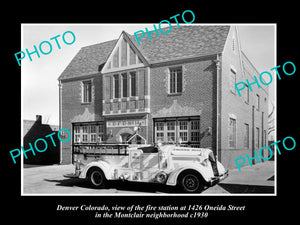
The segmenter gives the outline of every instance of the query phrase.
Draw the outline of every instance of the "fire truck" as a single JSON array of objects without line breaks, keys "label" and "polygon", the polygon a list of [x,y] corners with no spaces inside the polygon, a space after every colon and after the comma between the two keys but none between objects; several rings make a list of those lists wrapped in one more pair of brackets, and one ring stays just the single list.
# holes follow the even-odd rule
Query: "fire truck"
[{"label": "fire truck", "polygon": [[75,173],[66,175],[64,177],[73,178],[78,178],[87,179],[91,186],[95,188],[104,188],[108,180],[120,180],[134,182],[151,182],[174,186],[179,186],[182,192],[191,193],[198,193],[211,186],[216,184],[228,176],[228,172],[220,162],[215,160],[211,150],[207,148],[182,147],[179,145],[171,144],[161,145],[163,144],[153,145],[145,144],[141,145],[135,144],[98,144],[95,146],[76,147],[73,154],[74,158]]}]

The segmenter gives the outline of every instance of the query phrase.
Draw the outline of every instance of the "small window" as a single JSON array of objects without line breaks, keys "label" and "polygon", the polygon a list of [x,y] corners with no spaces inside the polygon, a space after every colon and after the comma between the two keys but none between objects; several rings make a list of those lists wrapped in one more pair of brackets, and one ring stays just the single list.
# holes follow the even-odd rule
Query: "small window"
[{"label": "small window", "polygon": [[169,86],[169,93],[171,94],[182,93],[183,80],[182,71],[182,67],[178,67],[180,68],[170,68]]},{"label": "small window", "polygon": [[191,122],[191,130],[199,130],[200,128],[200,121],[196,120],[192,121]]},{"label": "small window", "polygon": [[92,142],[96,142],[96,125],[91,125],[90,128],[90,141]]},{"label": "small window", "polygon": [[85,142],[89,141],[88,140],[88,135],[86,134],[84,134],[82,135],[83,139],[82,141]]},{"label": "small window", "polygon": [[230,83],[230,91],[235,94],[236,92],[235,83],[236,85],[236,72],[232,69],[230,69],[230,75],[229,79]]},{"label": "small window", "polygon": [[175,121],[169,121],[171,122],[167,122],[167,130],[175,130]]},{"label": "small window", "polygon": [[164,129],[164,122],[157,122],[156,125],[156,130],[159,131],[163,131]]},{"label": "small window", "polygon": [[245,101],[248,105],[249,103],[249,87],[246,83],[246,92]]},{"label": "small window", "polygon": [[198,120],[195,120],[191,121],[191,142],[198,142],[199,144],[200,140],[200,121]]},{"label": "small window", "polygon": [[260,139],[259,141],[260,137],[259,139],[260,136],[260,130],[257,126],[256,128],[255,143],[255,150],[256,148],[258,151],[259,148]]},{"label": "small window", "polygon": [[188,122],[189,121],[179,121],[179,129],[182,130],[187,130]]},{"label": "small window", "polygon": [[229,134],[229,147],[232,148],[236,148],[236,119],[232,118],[229,118],[229,128],[228,126]]},{"label": "small window", "polygon": [[91,103],[92,99],[92,84],[91,80],[87,81],[83,81],[82,84],[82,89],[83,87],[82,94],[82,102],[85,103]]},{"label": "small window", "polygon": [[245,148],[249,148],[249,124],[246,124],[245,122],[244,126],[244,130],[245,128],[244,133],[245,131],[244,136],[244,146]]},{"label": "small window", "polygon": [[167,125],[167,142],[171,143],[174,142],[175,142],[175,121],[168,121],[166,125]]}]

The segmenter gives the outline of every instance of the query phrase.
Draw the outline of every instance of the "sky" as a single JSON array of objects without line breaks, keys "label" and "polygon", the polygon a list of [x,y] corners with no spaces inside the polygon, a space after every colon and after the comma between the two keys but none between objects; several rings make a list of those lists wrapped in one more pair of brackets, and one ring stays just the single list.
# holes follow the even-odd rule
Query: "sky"
[{"label": "sky", "polygon": [[[120,38],[119,37],[123,30],[130,34],[134,34],[135,31],[153,28],[153,24],[22,24],[21,45],[20,51],[25,51],[27,48],[30,53],[34,51],[34,45],[38,47],[41,42],[48,41],[52,44],[52,52],[47,55],[40,54],[40,58],[35,54],[31,54],[32,60],[31,62],[27,55],[22,61],[21,71],[22,115],[22,119],[35,120],[36,115],[43,115],[43,123],[59,125],[59,99],[58,78],[63,71],[80,49],[82,47]],[[242,49],[259,72],[268,71],[276,65],[274,61],[276,39],[275,34],[276,30],[274,25],[269,24],[261,25],[263,24],[243,25],[238,25],[238,30]],[[76,38],[75,42],[70,45],[66,45],[62,39],[62,35],[67,31],[72,31]],[[271,82],[269,91],[271,100],[274,98],[275,87],[275,82]],[[61,49],[58,48],[54,40],[49,39],[58,35],[61,35],[57,39],[60,45]],[[72,42],[72,36],[66,34],[66,42]],[[43,44],[43,49],[46,53],[49,50],[47,44]],[[18,66],[17,59],[16,66]]]}]

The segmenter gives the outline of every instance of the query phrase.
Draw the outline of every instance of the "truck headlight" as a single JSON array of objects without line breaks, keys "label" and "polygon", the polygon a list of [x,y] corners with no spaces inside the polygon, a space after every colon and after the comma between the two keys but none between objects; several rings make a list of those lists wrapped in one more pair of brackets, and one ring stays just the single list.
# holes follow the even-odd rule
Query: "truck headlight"
[{"label": "truck headlight", "polygon": [[155,177],[155,180],[160,183],[165,183],[167,179],[168,176],[167,173],[163,172],[165,171],[161,171],[157,173]]}]

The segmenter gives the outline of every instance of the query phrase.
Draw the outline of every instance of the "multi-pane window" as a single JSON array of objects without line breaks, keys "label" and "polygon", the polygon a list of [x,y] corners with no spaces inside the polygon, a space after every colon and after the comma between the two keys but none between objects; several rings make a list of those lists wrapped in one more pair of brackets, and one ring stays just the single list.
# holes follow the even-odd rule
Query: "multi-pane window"
[{"label": "multi-pane window", "polygon": [[98,125],[96,124],[75,124],[74,127],[73,131],[74,139],[74,143],[78,144],[79,143],[94,143],[103,141],[103,138],[104,128],[102,124]]},{"label": "multi-pane window", "polygon": [[74,126],[74,142],[77,143],[81,142],[80,135],[80,131],[81,133],[80,128],[82,127],[78,126]]},{"label": "multi-pane window", "polygon": [[118,98],[120,97],[119,84],[119,76],[120,75],[116,74],[112,77],[114,77],[114,98]]},{"label": "multi-pane window", "polygon": [[83,81],[82,84],[82,102],[85,103],[90,103],[92,100],[92,84],[91,80],[87,80],[89,81]]},{"label": "multi-pane window", "polygon": [[188,140],[188,121],[179,121],[179,137],[180,137],[182,142],[187,142]]},{"label": "multi-pane window", "polygon": [[130,80],[131,92],[131,96],[135,96],[137,95],[137,91],[136,89],[137,85],[136,82],[137,84],[136,72],[134,71],[132,72],[130,72]]},{"label": "multi-pane window", "polygon": [[164,122],[156,122],[155,127],[155,135],[157,136],[155,136],[157,143],[158,141],[163,142],[164,140]]},{"label": "multi-pane window", "polygon": [[82,127],[82,141],[84,142],[88,142],[89,133],[90,129],[89,130],[90,127],[86,125]]},{"label": "multi-pane window", "polygon": [[174,142],[175,140],[175,121],[168,121],[167,124],[167,142]]},{"label": "multi-pane window", "polygon": [[244,146],[245,148],[249,148],[249,124],[246,124],[245,122],[244,127]]},{"label": "multi-pane window", "polygon": [[236,119],[232,118],[229,118],[229,130],[228,128],[229,132],[229,147],[231,148],[235,148],[236,146]]},{"label": "multi-pane window", "polygon": [[154,125],[155,127],[155,142],[172,143],[182,142],[180,143],[183,145],[195,147],[200,147],[200,123],[199,119],[194,119],[183,117],[181,118],[176,118],[165,121],[155,121]]},{"label": "multi-pane window", "polygon": [[191,141],[194,142],[200,142],[200,135],[199,131],[200,127],[200,124],[198,120],[194,120],[196,121],[191,121]]},{"label": "multi-pane window", "polygon": [[96,142],[96,125],[91,125],[90,128],[90,141],[92,142]]},{"label": "multi-pane window", "polygon": [[182,91],[183,80],[182,71],[182,67],[177,67],[179,68],[170,68],[169,86],[169,93],[172,94],[181,93]]}]

